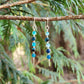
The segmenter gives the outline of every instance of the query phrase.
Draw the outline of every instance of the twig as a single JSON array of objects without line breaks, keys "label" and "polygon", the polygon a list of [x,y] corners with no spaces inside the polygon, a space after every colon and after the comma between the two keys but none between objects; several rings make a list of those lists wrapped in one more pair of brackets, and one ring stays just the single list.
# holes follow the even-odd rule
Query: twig
[{"label": "twig", "polygon": [[30,3],[36,0],[27,0],[25,1],[19,1],[9,4],[5,4],[0,6],[0,9],[7,8],[14,6],[23,4]]},{"label": "twig", "polygon": [[[66,16],[54,17],[49,17],[48,21],[49,20],[50,21],[54,21],[67,20],[71,20],[80,19],[84,19],[84,15],[68,15],[70,16]],[[0,20],[24,20],[33,21],[34,19],[34,17],[22,16],[18,16],[4,15],[0,15]],[[35,21],[47,21],[47,18],[45,17],[35,17]]]},{"label": "twig", "polygon": [[38,60],[36,64],[35,63],[35,68],[40,62],[41,64],[41,62],[46,60],[46,58],[40,61]]}]

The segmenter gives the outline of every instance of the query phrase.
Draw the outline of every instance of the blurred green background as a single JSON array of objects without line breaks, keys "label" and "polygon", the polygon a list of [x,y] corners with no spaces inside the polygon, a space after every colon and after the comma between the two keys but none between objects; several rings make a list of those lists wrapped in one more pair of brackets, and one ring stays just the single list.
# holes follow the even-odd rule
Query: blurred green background
[{"label": "blurred green background", "polygon": [[[49,35],[51,47],[51,55],[52,55],[51,60],[51,64],[50,68],[48,65],[48,61],[46,58],[45,35],[45,22],[42,22],[36,21],[37,32],[36,39],[36,55],[37,55],[35,59],[36,62],[34,66],[32,62],[31,50],[32,46],[31,47],[32,39],[31,41],[32,35],[33,28],[32,30],[33,21],[13,20],[0,20],[0,84],[57,84],[61,83],[68,84],[84,84],[83,82],[84,76],[83,77],[84,65],[84,24],[83,19],[80,20],[70,20],[64,21],[66,20],[60,21],[55,21],[49,22],[49,24],[50,30],[49,28],[50,35]],[[0,11],[0,15],[5,15],[20,16],[39,17],[54,17],[72,15],[83,15],[84,13],[84,0],[36,0],[36,1],[32,3],[24,4],[8,8],[2,9]],[[0,0],[0,5],[6,4],[8,3],[12,3],[21,0]]]}]

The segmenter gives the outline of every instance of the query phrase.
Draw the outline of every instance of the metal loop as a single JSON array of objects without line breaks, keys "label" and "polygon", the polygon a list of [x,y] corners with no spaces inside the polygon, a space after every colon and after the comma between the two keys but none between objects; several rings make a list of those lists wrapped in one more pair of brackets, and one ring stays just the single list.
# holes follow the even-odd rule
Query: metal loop
[{"label": "metal loop", "polygon": [[48,26],[47,24],[46,29],[49,29],[49,25]]}]

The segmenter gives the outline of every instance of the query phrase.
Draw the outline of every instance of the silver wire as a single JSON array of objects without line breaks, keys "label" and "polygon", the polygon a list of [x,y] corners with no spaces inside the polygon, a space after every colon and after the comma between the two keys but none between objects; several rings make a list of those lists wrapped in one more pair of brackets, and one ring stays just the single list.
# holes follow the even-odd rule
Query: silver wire
[{"label": "silver wire", "polygon": [[35,32],[36,28],[36,22],[35,24],[36,17],[34,17],[33,29]]},{"label": "silver wire", "polygon": [[49,29],[49,18],[47,16],[46,28],[48,31]]}]

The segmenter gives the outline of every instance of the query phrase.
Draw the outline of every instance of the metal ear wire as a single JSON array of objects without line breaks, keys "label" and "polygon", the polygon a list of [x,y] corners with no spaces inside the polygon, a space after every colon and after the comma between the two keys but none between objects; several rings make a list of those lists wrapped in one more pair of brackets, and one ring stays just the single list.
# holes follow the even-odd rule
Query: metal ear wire
[{"label": "metal ear wire", "polygon": [[34,31],[36,27],[35,21],[35,18],[34,16],[33,28]]},{"label": "metal ear wire", "polygon": [[47,26],[49,23],[49,18],[47,16]]},{"label": "metal ear wire", "polygon": [[46,20],[47,18],[46,25],[46,29],[49,30],[49,18],[47,16]]}]

